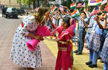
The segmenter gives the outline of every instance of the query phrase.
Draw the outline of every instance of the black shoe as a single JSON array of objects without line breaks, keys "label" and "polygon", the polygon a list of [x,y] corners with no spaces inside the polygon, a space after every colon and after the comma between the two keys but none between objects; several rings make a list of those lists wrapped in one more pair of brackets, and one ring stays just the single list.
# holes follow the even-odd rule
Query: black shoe
[{"label": "black shoe", "polygon": [[88,66],[92,68],[97,67],[97,64],[91,64]]},{"label": "black shoe", "polygon": [[88,46],[84,47],[87,48],[88,48]]},{"label": "black shoe", "polygon": [[89,50],[88,47],[89,46],[84,47],[88,50]]},{"label": "black shoe", "polygon": [[82,53],[81,52],[77,52],[76,55],[82,55]]},{"label": "black shoe", "polygon": [[75,51],[73,52],[76,53],[79,51],[77,50]]},{"label": "black shoe", "polygon": [[88,65],[92,64],[92,61],[88,61],[90,62],[86,62],[86,65]]},{"label": "black shoe", "polygon": [[101,58],[100,63],[104,63],[104,60],[103,62]]}]

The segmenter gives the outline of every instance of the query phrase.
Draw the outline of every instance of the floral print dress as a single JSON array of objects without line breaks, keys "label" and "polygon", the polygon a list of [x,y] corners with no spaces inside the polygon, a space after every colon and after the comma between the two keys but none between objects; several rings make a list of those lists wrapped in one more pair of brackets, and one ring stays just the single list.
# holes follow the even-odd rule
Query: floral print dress
[{"label": "floral print dress", "polygon": [[[39,44],[38,43],[33,51],[29,50],[26,44],[27,42],[33,39],[34,38],[32,38],[28,36],[26,36],[30,33],[34,35],[36,34],[36,29],[38,28],[38,24],[36,24],[36,22],[34,18],[34,16],[29,15],[23,19],[22,22],[23,22],[17,29],[14,37],[11,51],[10,60],[11,58],[14,62],[15,63],[23,67],[29,67],[34,68],[43,66],[42,65],[42,63],[41,52]],[[23,23],[23,27],[22,26]]]}]

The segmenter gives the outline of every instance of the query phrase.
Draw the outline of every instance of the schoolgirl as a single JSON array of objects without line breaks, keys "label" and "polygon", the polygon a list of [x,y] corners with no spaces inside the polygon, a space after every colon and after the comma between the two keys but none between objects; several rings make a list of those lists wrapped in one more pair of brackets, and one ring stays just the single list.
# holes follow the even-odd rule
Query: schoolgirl
[{"label": "schoolgirl", "polygon": [[[89,45],[88,48],[90,52],[89,52],[90,54],[89,54],[89,58],[91,58],[89,59],[89,62],[86,63],[90,67],[93,68],[93,67],[97,67],[97,59],[98,59],[98,55],[99,55],[100,44],[101,45],[102,33],[103,30],[99,28],[98,24],[100,22],[102,24],[104,23],[103,20],[104,20],[104,15],[105,15],[105,13],[102,13],[102,12],[98,13],[98,18],[97,18],[97,16],[95,18],[96,21],[94,21],[94,25],[89,25],[89,26],[85,22],[83,18],[81,19],[83,22],[85,26],[85,27],[89,28],[92,27],[92,33],[91,33],[90,39],[89,39]],[[98,19],[99,18],[99,19]]]}]

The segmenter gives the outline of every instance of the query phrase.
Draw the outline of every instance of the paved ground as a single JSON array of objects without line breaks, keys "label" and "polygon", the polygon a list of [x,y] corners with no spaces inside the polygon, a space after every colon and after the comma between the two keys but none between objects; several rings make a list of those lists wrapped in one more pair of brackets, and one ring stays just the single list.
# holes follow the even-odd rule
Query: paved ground
[{"label": "paved ground", "polygon": [[[88,50],[84,48],[83,54],[81,55],[72,54],[74,55],[74,61],[73,70],[103,70],[103,63],[98,62],[101,60],[98,60],[97,66],[99,67],[95,68],[90,68],[84,63],[87,62],[89,60],[89,56],[88,52],[90,52]],[[45,40],[46,41],[44,41],[46,45],[47,43],[48,48],[51,50],[55,57],[57,57],[57,51],[58,51],[57,47],[57,43],[53,41]],[[74,44],[73,46],[73,50],[74,52],[77,48]],[[86,42],[85,45],[86,47]]]},{"label": "paved ground", "polygon": [[[1,54],[0,59],[0,70],[25,70],[25,68],[23,68],[13,63],[13,61],[9,59],[10,55],[10,54],[12,43],[13,38],[15,31],[21,22],[21,18],[23,18],[23,16],[21,17],[18,18],[20,19],[9,19],[1,18],[0,16],[0,56]],[[43,65],[42,68],[37,68],[34,70],[54,70],[56,60],[57,52],[58,51],[56,42],[45,40],[45,41],[40,43],[42,52]],[[83,55],[75,55],[74,53],[74,61],[73,70],[103,70],[103,64],[98,61],[98,66],[97,68],[93,68],[93,69],[88,67],[88,66],[85,65],[85,62],[88,61],[89,57],[88,50],[84,49]],[[76,50],[77,49],[75,45],[74,44],[73,50]],[[86,43],[85,44],[86,46]]]},{"label": "paved ground", "polygon": [[[17,19],[9,19],[1,18],[0,16],[0,56],[1,54],[0,59],[0,70],[25,70],[25,68],[23,68],[18,65],[14,64],[12,60],[10,60],[10,55],[12,43],[14,35],[15,32],[17,28],[21,22],[21,18]],[[48,48],[43,42],[40,43],[42,52],[43,65],[42,68],[36,68],[36,70],[54,70],[55,63],[56,59],[49,49]]]}]

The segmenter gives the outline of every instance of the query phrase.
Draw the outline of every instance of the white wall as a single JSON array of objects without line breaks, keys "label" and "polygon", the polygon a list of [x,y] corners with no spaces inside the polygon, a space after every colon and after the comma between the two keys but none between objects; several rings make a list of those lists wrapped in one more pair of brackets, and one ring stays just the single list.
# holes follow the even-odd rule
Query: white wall
[{"label": "white wall", "polygon": [[49,1],[49,3],[57,4],[61,4],[61,0],[57,0],[53,1]]}]

